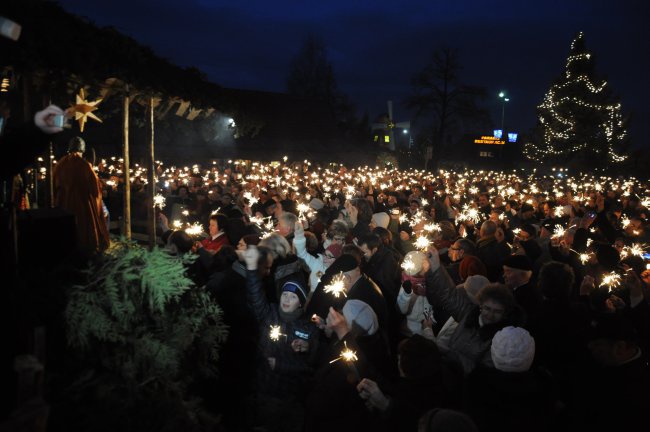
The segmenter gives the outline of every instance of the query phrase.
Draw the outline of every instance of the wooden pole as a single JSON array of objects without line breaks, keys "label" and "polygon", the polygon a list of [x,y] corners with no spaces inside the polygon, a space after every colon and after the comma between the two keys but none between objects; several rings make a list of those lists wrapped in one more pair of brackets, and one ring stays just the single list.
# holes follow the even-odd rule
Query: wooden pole
[{"label": "wooden pole", "polygon": [[124,98],[123,115],[123,168],[124,176],[123,199],[123,213],[122,234],[127,240],[131,240],[132,235],[131,228],[131,202],[130,169],[129,146],[129,111],[130,99],[128,86],[126,86],[126,93]]},{"label": "wooden pole", "polygon": [[155,185],[154,144],[154,101],[153,96],[150,96],[149,105],[150,138],[149,158],[147,166],[148,166],[148,179],[149,189],[147,206],[148,210],[147,210],[149,230],[149,248],[152,249],[156,246],[156,226],[154,206]]}]

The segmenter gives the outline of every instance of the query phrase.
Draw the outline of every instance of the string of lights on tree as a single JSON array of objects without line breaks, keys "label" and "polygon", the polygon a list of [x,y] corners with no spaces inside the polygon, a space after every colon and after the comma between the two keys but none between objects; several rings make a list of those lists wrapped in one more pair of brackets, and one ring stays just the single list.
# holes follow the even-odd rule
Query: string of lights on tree
[{"label": "string of lights on tree", "polygon": [[626,138],[626,132],[619,102],[615,101],[607,85],[607,81],[594,78],[593,55],[586,50],[583,33],[581,31],[572,42],[564,74],[548,91],[538,109],[539,126],[542,132],[541,142],[529,142],[524,145],[524,155],[529,159],[538,163],[551,162],[567,162],[578,154],[606,163],[619,163],[627,159],[626,155],[617,152],[614,148],[619,148]]}]

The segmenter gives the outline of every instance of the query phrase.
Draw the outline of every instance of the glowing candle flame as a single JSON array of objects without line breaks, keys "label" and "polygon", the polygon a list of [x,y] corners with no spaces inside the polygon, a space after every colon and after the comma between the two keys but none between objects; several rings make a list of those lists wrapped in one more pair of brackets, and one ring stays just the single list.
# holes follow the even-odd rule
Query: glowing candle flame
[{"label": "glowing candle flame", "polygon": [[345,291],[345,287],[344,276],[343,272],[339,272],[339,274],[335,275],[332,279],[330,283],[324,287],[324,293],[331,293],[334,297],[338,298],[341,294],[346,297],[348,296]]}]

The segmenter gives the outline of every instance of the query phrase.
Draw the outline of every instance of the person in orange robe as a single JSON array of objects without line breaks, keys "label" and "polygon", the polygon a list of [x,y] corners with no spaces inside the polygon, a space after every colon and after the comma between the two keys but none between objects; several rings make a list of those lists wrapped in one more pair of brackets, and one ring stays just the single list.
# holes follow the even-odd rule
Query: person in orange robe
[{"label": "person in orange robe", "polygon": [[70,142],[68,148],[68,154],[61,159],[56,165],[53,174],[55,193],[55,205],[74,214],[76,219],[77,246],[82,255],[89,256],[102,252],[107,249],[110,243],[108,230],[103,216],[101,184],[90,163],[82,157],[85,150],[85,141],[79,137],[75,137]]}]

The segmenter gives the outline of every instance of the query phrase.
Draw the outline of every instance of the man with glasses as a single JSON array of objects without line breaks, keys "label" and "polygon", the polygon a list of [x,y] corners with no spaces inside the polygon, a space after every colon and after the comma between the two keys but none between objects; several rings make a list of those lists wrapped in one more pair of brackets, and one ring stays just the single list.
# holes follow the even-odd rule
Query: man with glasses
[{"label": "man with glasses", "polygon": [[461,265],[466,258],[471,256],[475,258],[475,244],[470,240],[461,238],[457,240],[448,248],[447,253],[450,263],[446,268],[453,281],[457,284],[464,282],[464,278],[460,277],[460,269]]}]

